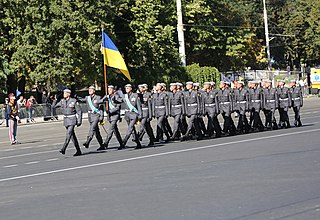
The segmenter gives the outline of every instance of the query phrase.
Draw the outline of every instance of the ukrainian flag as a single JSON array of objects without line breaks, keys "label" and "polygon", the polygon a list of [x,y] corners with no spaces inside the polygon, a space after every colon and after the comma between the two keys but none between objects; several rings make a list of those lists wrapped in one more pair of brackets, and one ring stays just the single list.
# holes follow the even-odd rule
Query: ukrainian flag
[{"label": "ukrainian flag", "polygon": [[118,49],[112,41],[104,31],[102,31],[102,52],[104,59],[104,65],[119,69],[130,81],[131,79],[131,78],[128,70],[123,58]]}]

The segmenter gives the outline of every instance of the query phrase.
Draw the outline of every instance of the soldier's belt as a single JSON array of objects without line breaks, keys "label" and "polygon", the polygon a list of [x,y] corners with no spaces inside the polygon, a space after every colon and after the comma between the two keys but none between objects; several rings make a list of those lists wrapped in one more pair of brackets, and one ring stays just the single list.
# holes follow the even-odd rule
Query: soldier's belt
[{"label": "soldier's belt", "polygon": [[267,100],[267,102],[275,102],[277,100]]},{"label": "soldier's belt", "polygon": [[261,102],[261,100],[251,100],[251,102]]},{"label": "soldier's belt", "polygon": [[69,118],[76,117],[76,114],[72,115],[64,115],[64,118]]},{"label": "soldier's belt", "polygon": [[165,106],[155,106],[156,109],[160,109],[165,108]]},{"label": "soldier's belt", "polygon": [[197,106],[199,104],[195,103],[193,104],[188,104],[187,106],[191,107],[192,106]]},{"label": "soldier's belt", "polygon": [[210,107],[211,106],[215,106],[217,104],[213,103],[211,104],[205,104],[205,106]]},{"label": "soldier's belt", "polygon": [[177,108],[183,106],[181,105],[172,105],[172,107]]},{"label": "soldier's belt", "polygon": [[296,97],[298,98],[293,98],[293,100],[300,100],[300,97]]},{"label": "soldier's belt", "polygon": [[243,104],[247,103],[247,101],[237,101],[237,103]]},{"label": "soldier's belt", "polygon": [[150,108],[142,108],[142,110],[148,110]]},{"label": "soldier's belt", "polygon": [[280,98],[280,100],[284,100],[282,101],[288,100],[288,98]]},{"label": "soldier's belt", "polygon": [[221,102],[221,104],[230,104],[230,102]]},{"label": "soldier's belt", "polygon": [[90,110],[88,110],[88,113],[93,114],[97,114],[101,112],[97,112]]}]

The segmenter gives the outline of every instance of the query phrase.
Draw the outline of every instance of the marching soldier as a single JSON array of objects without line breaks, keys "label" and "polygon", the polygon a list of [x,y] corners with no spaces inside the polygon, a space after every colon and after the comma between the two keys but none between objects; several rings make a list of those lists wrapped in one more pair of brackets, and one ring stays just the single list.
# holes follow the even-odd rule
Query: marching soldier
[{"label": "marching soldier", "polygon": [[163,87],[161,83],[157,83],[156,88],[157,91],[154,93],[152,98],[153,102],[152,103],[153,117],[157,118],[157,129],[156,133],[157,133],[156,141],[160,141],[160,144],[164,142],[163,138],[163,134],[165,133],[168,142],[170,139],[170,135],[166,129],[165,128],[164,120],[168,115],[169,111],[168,104],[168,98],[167,93],[163,91]]},{"label": "marching soldier", "polygon": [[125,87],[126,93],[124,96],[124,100],[125,108],[124,107],[125,113],[125,121],[126,119],[128,125],[128,129],[125,137],[123,140],[123,147],[118,148],[121,149],[125,146],[131,135],[132,134],[133,134],[134,140],[137,144],[136,149],[140,149],[142,147],[137,134],[135,127],[136,122],[142,118],[141,103],[137,93],[133,93],[132,90],[132,85],[128,83]]},{"label": "marching soldier", "polygon": [[219,110],[222,115],[224,119],[224,126],[223,131],[225,134],[229,133],[229,135],[235,135],[236,130],[232,119],[231,114],[233,111],[233,95],[229,87],[230,83],[228,82],[221,81],[220,84],[220,89],[218,92],[218,98],[219,106]]},{"label": "marching soldier", "polygon": [[184,113],[185,115],[184,97],[182,92],[177,90],[177,83],[171,83],[170,86],[171,93],[169,93],[169,101],[168,99],[169,105],[169,115],[174,118],[173,134],[170,139],[175,140],[179,140],[180,136],[182,132],[182,126],[181,117]]},{"label": "marching soldier", "polygon": [[[168,120],[169,112],[168,110],[168,114],[164,119],[164,128],[169,135],[171,137],[173,134],[172,129],[170,125]],[[166,86],[166,84],[165,83],[161,83],[162,89],[163,92],[166,93],[167,97],[169,97],[169,93],[171,92],[167,91]],[[168,140],[170,140],[169,138]]]},{"label": "marching soldier", "polygon": [[250,127],[246,116],[246,112],[249,111],[249,93],[248,89],[244,87],[244,82],[242,81],[238,81],[236,85],[238,87],[234,89],[234,103],[236,112],[239,114],[239,117],[237,129],[239,133],[248,133],[250,129]]},{"label": "marching soldier", "polygon": [[188,139],[191,133],[192,128],[195,128],[196,135],[198,140],[202,139],[202,136],[198,121],[197,122],[197,117],[200,113],[200,107],[201,109],[200,102],[198,92],[193,90],[193,82],[188,82],[187,81],[186,86],[187,91],[184,92],[184,100],[186,112],[186,116],[189,118],[188,125],[185,135],[181,136],[181,141],[184,141]]},{"label": "marching soldier", "polygon": [[155,136],[154,138],[153,130],[150,123],[152,119],[152,98],[151,93],[146,90],[148,90],[148,86],[147,84],[143,84],[138,86],[139,88],[141,103],[142,115],[142,119],[140,123],[140,127],[139,136],[140,142],[146,132],[149,138],[149,142],[148,146],[153,146],[154,144]]},{"label": "marching soldier", "polygon": [[278,96],[276,88],[272,88],[272,84],[270,80],[265,80],[264,83],[264,88],[263,92],[264,96],[264,110],[266,117],[266,127],[269,129],[276,129],[278,128],[275,117],[275,111],[277,108],[279,104]]},{"label": "marching soldier", "polygon": [[99,150],[104,148],[103,144],[103,140],[101,136],[99,126],[99,122],[103,121],[104,114],[102,109],[101,108],[101,104],[104,102],[99,95],[96,95],[95,87],[94,86],[90,86],[88,91],[89,95],[84,98],[83,98],[76,96],[74,97],[80,102],[86,102],[86,103],[88,107],[88,115],[89,127],[89,131],[86,142],[82,144],[85,148],[89,148],[90,142],[92,141],[93,137],[94,136],[95,136],[100,146]]},{"label": "marching soldier", "polygon": [[107,149],[110,141],[113,135],[114,132],[116,137],[116,138],[120,145],[118,149],[123,149],[124,145],[118,128],[117,124],[120,119],[120,111],[121,107],[122,99],[116,91],[113,85],[109,85],[108,88],[108,94],[107,98],[108,102],[107,116],[107,120],[108,120],[110,125],[109,126],[106,139],[102,147],[99,148],[98,151]]},{"label": "marching soldier", "polygon": [[200,108],[199,113],[197,119],[200,128],[203,133],[203,134],[208,135],[207,132],[207,131],[203,118],[203,107],[202,103],[203,105],[202,95],[200,95],[204,92],[201,90],[200,89],[200,83],[194,83],[194,90],[198,92],[198,94],[200,102]]},{"label": "marching soldier", "polygon": [[249,89],[249,102],[250,100],[249,107],[252,115],[253,123],[253,130],[257,130],[262,131],[264,130],[264,128],[260,115],[260,111],[262,108],[263,101],[263,97],[262,92],[260,88],[258,88],[258,83],[256,82],[251,82],[252,87],[253,88]]},{"label": "marching soldier", "polygon": [[279,101],[279,108],[280,118],[279,127],[282,128],[290,128],[290,124],[288,114],[288,108],[290,108],[292,103],[291,102],[291,94],[289,88],[285,87],[285,81],[283,80],[282,79],[279,83],[279,88],[277,89]]},{"label": "marching soldier", "polygon": [[[183,135],[185,134],[188,126],[187,123],[186,119],[186,115],[184,114],[182,114],[181,117],[181,123],[182,123],[181,127],[181,131]],[[183,93],[184,90],[183,85],[182,83],[177,82],[177,91],[179,91]]]},{"label": "marching soldier", "polygon": [[72,156],[79,156],[82,154],[79,145],[74,129],[75,129],[75,126],[80,127],[82,123],[82,112],[80,107],[79,104],[76,99],[69,97],[71,96],[71,92],[69,89],[65,89],[63,95],[63,99],[59,101],[61,102],[56,102],[52,105],[56,108],[60,107],[63,109],[64,119],[64,125],[67,131],[65,141],[62,148],[59,152],[64,155],[70,140],[72,140],[76,149],[76,153]]},{"label": "marching soldier", "polygon": [[300,109],[303,105],[303,98],[302,91],[301,87],[297,87],[296,85],[296,81],[294,80],[293,79],[290,83],[290,91],[291,95],[292,103],[293,110],[295,114],[295,120],[294,125],[297,127],[303,126],[302,125],[300,117]]},{"label": "marching soldier", "polygon": [[217,118],[219,112],[218,97],[217,99],[218,93],[219,92],[211,87],[212,83],[208,82],[204,82],[204,91],[202,94],[202,107],[203,111],[202,114],[208,118],[207,129],[208,135],[210,138],[213,134],[213,131],[217,132],[216,133],[216,137],[220,137],[221,135],[221,128],[219,122]]}]

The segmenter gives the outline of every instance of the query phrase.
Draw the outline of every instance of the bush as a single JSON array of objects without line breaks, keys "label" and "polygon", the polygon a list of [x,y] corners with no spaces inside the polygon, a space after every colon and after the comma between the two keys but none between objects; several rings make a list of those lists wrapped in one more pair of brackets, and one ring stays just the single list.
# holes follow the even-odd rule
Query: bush
[{"label": "bush", "polygon": [[201,68],[199,64],[193,64],[185,67],[189,80],[203,84],[205,82],[216,82],[217,85],[220,81],[220,74],[217,68],[213,67],[206,66],[202,67]]}]

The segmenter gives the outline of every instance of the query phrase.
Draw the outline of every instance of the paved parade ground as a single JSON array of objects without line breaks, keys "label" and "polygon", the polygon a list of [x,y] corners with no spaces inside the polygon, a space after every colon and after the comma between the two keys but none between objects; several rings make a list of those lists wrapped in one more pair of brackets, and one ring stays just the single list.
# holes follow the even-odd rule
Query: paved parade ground
[{"label": "paved parade ground", "polygon": [[[71,143],[65,156],[58,153],[64,140],[65,132],[62,122],[43,123],[18,126],[18,140],[22,144],[11,146],[8,141],[7,128],[0,127],[0,220],[72,220],[112,219],[137,220],[166,219],[174,220],[225,219],[288,219],[307,220],[320,219],[320,97],[305,98],[305,104],[301,111],[303,127],[270,131],[199,141],[175,142],[134,151],[134,143],[130,142],[127,149],[118,152],[115,138],[112,140],[111,149],[105,152],[97,152],[98,144],[94,140],[89,149],[82,148],[84,155],[79,157],[72,157],[75,150]],[[80,142],[84,142],[87,136],[88,124],[85,119],[83,125],[75,130]],[[123,136],[126,127],[123,121],[119,126]],[[290,121],[293,126],[293,112],[290,108]],[[144,138],[144,147],[149,142]],[[104,131],[100,132],[105,136]]]}]

